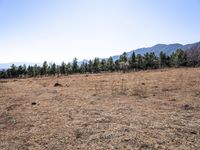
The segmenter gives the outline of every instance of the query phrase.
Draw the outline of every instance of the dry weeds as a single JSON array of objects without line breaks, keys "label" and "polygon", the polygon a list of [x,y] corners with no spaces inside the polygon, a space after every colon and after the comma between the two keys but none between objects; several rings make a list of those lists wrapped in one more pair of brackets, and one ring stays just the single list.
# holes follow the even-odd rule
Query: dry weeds
[{"label": "dry weeds", "polygon": [[[0,80],[0,150],[29,149],[92,149],[158,149],[200,149],[200,69],[170,69],[168,70],[146,71],[125,74],[117,73],[96,74],[87,76],[83,75],[74,75],[59,77],[51,77],[9,80]],[[57,83],[63,86],[53,87]]]}]

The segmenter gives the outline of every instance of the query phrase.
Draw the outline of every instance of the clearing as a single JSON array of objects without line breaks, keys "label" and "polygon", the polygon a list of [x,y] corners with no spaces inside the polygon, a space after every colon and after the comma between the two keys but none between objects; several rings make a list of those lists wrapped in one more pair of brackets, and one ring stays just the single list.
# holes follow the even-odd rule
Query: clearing
[{"label": "clearing", "polygon": [[173,150],[178,149],[200,149],[200,68],[182,68],[180,69],[172,69],[145,71],[126,73],[109,73],[82,75],[73,75],[57,77],[49,77],[37,78],[0,80],[0,150],[31,149],[49,149],[53,150],[72,149],[134,149],[169,149]]}]

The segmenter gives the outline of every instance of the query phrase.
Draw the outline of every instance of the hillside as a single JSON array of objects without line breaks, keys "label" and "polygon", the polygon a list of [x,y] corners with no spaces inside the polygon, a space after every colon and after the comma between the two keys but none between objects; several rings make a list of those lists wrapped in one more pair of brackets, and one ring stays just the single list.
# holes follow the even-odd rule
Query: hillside
[{"label": "hillside", "polygon": [[[133,52],[133,51],[137,54],[139,54],[143,55],[148,52],[148,53],[153,52],[158,56],[161,51],[162,51],[168,55],[172,54],[174,52],[178,49],[188,50],[186,51],[188,51],[194,47],[200,47],[200,42],[196,42],[198,43],[188,44],[184,45],[176,43],[177,44],[158,44],[151,47],[143,48],[136,49],[128,52],[127,53],[128,56],[130,57]],[[113,55],[113,60],[115,60],[119,59],[119,55],[115,55],[114,57]]]}]

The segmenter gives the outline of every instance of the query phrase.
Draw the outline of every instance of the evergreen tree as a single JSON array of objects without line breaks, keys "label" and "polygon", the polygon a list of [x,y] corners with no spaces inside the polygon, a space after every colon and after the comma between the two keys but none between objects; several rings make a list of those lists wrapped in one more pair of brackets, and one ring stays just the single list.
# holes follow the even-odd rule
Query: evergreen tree
[{"label": "evergreen tree", "polygon": [[136,59],[136,68],[140,70],[140,69],[144,69],[145,67],[144,59],[142,55],[141,54],[137,54]]},{"label": "evergreen tree", "polygon": [[27,69],[25,63],[23,66],[22,72],[23,70],[23,72],[24,77],[27,73]]},{"label": "evergreen tree", "polygon": [[92,60],[89,60],[88,68],[88,72],[90,72],[91,74],[92,70],[92,66],[93,66]]},{"label": "evergreen tree", "polygon": [[47,75],[49,68],[48,70],[48,66],[47,61],[44,61],[44,62],[41,69],[41,75]]},{"label": "evergreen tree", "polygon": [[85,73],[85,66],[84,61],[80,66],[79,71],[80,69],[80,73]]},{"label": "evergreen tree", "polygon": [[152,53],[147,53],[144,55],[145,69],[154,69],[158,68],[158,63],[159,65],[158,60],[154,52],[150,52]]},{"label": "evergreen tree", "polygon": [[120,54],[119,61],[119,66],[120,70],[121,70],[125,73],[128,69],[129,64],[128,63],[128,59],[127,54],[125,51],[121,56]]},{"label": "evergreen tree", "polygon": [[73,62],[72,63],[72,71],[73,73],[77,73],[79,68],[78,67],[78,62],[77,58],[74,58]]},{"label": "evergreen tree", "polygon": [[163,68],[167,66],[167,56],[166,55],[162,50],[159,55],[159,64],[160,68]]},{"label": "evergreen tree", "polygon": [[66,73],[69,74],[74,73],[72,71],[72,67],[71,63],[68,63],[66,66]]},{"label": "evergreen tree", "polygon": [[181,49],[177,49],[175,53],[172,53],[171,57],[171,61],[172,63],[175,67],[186,66],[187,64],[187,57],[186,53],[182,50]]},{"label": "evergreen tree", "polygon": [[150,62],[149,53],[148,52],[144,54],[144,69],[146,69],[150,68]]},{"label": "evergreen tree", "polygon": [[23,67],[20,65],[17,69],[17,76],[20,77],[23,75]]},{"label": "evergreen tree", "polygon": [[60,75],[61,73],[61,69],[60,65],[56,65],[56,74]]},{"label": "evergreen tree", "polygon": [[100,63],[99,58],[95,58],[93,63],[93,67],[92,68],[93,72],[98,73],[96,72],[100,72]]},{"label": "evergreen tree", "polygon": [[129,60],[130,67],[131,69],[135,69],[136,65],[136,59],[135,52],[133,52]]},{"label": "evergreen tree", "polygon": [[34,76],[42,75],[41,74],[41,67],[37,66],[37,65],[36,63],[33,67],[34,73],[35,75]]},{"label": "evergreen tree", "polygon": [[28,71],[28,75],[31,77],[35,77],[36,75],[35,67],[31,66],[28,66],[27,71]]},{"label": "evergreen tree", "polygon": [[102,59],[100,65],[100,70],[103,71],[107,71],[106,62],[106,60],[104,59]]},{"label": "evergreen tree", "polygon": [[107,67],[109,71],[113,72],[115,68],[114,69],[114,65],[113,58],[111,57],[109,57],[107,61]]},{"label": "evergreen tree", "polygon": [[154,52],[151,52],[149,56],[150,60],[149,64],[150,62],[150,67],[151,69],[155,69],[159,68],[159,60],[157,56],[156,56]]},{"label": "evergreen tree", "polygon": [[170,56],[166,56],[166,67],[171,67],[171,57]]},{"label": "evergreen tree", "polygon": [[120,54],[119,61],[119,62],[123,62],[126,63],[128,59],[127,54],[125,51],[121,56]]},{"label": "evergreen tree", "polygon": [[124,71],[122,72],[124,73],[128,71],[129,66],[128,62],[121,61],[120,63],[119,61],[120,70]]},{"label": "evergreen tree", "polygon": [[55,75],[56,73],[56,65],[57,64],[53,63],[50,68],[50,74]]},{"label": "evergreen tree", "polygon": [[6,72],[8,78],[12,78],[12,76],[11,69],[7,69]]},{"label": "evergreen tree", "polygon": [[7,71],[6,70],[2,70],[1,72],[0,70],[0,80],[1,78],[4,79],[8,78]]},{"label": "evergreen tree", "polygon": [[115,70],[118,71],[120,70],[120,65],[119,60],[116,60],[115,63]]},{"label": "evergreen tree", "polygon": [[11,77],[17,77],[17,67],[13,64],[12,64],[10,69]]},{"label": "evergreen tree", "polygon": [[85,63],[83,62],[80,67],[80,73],[86,73],[87,71],[87,63]]},{"label": "evergreen tree", "polygon": [[88,63],[86,63],[88,62],[84,63],[85,73],[88,72]]},{"label": "evergreen tree", "polygon": [[66,65],[64,61],[61,63],[60,70],[61,74],[66,74]]}]

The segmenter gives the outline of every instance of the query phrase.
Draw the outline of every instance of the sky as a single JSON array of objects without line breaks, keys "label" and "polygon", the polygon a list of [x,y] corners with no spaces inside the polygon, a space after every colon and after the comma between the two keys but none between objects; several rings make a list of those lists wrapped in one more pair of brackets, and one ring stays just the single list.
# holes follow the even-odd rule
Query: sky
[{"label": "sky", "polygon": [[104,58],[143,47],[149,47],[159,43],[167,44],[176,43],[186,44],[200,41],[200,0],[0,0],[0,63],[19,62],[28,62],[41,63],[44,61],[61,63],[62,61],[69,62],[75,57],[80,61],[84,59],[92,59],[96,57]]}]

